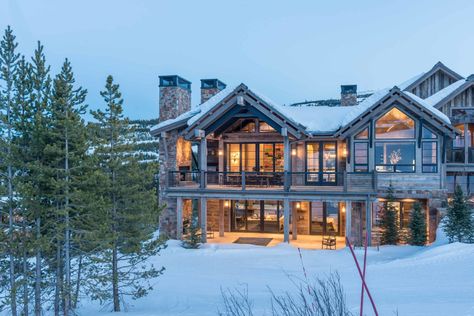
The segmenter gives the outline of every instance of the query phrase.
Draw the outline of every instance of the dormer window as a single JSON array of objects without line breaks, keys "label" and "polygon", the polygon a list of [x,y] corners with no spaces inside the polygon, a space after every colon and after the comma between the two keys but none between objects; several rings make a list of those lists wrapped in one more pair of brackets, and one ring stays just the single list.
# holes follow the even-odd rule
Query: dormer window
[{"label": "dormer window", "polygon": [[378,139],[413,139],[415,136],[415,123],[413,119],[397,108],[393,108],[376,121],[376,132],[375,137]]}]

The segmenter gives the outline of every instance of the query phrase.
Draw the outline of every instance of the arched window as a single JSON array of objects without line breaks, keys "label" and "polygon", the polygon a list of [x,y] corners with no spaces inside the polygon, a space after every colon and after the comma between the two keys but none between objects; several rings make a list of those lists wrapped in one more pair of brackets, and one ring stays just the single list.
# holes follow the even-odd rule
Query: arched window
[{"label": "arched window", "polygon": [[376,133],[375,137],[378,139],[413,139],[415,136],[415,124],[414,120],[404,113],[397,108],[393,108],[376,121]]}]

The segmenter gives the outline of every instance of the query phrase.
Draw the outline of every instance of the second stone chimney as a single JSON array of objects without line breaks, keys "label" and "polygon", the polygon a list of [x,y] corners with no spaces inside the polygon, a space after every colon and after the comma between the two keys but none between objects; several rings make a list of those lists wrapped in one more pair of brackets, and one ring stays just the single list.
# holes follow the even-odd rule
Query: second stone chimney
[{"label": "second stone chimney", "polygon": [[350,106],[357,105],[357,85],[341,85],[341,96],[340,105],[343,106]]},{"label": "second stone chimney", "polygon": [[201,79],[201,104],[205,102],[215,95],[221,91],[226,88],[226,84],[221,81],[217,79]]},{"label": "second stone chimney", "polygon": [[159,76],[159,121],[161,122],[169,119],[173,119],[191,109],[191,82],[177,75],[170,75],[168,76]]}]

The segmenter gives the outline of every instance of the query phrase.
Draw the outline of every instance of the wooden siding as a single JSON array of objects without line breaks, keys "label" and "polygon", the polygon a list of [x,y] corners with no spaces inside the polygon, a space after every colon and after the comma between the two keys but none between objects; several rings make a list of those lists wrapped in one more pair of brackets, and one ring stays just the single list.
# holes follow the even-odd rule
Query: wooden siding
[{"label": "wooden siding", "polygon": [[457,79],[449,75],[445,72],[441,70],[439,70],[427,78],[410,90],[410,92],[424,99],[436,93],[442,89],[455,82]]},{"label": "wooden siding", "polygon": [[470,107],[474,107],[474,87],[470,87],[449,101],[438,107],[443,113],[449,116],[451,116],[451,109],[454,108]]}]

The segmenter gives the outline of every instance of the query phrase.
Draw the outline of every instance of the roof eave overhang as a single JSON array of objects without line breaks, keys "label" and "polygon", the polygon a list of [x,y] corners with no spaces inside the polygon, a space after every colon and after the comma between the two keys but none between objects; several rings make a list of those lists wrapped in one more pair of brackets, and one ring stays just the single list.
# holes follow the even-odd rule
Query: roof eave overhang
[{"label": "roof eave overhang", "polygon": [[167,132],[178,129],[184,128],[187,126],[187,122],[189,118],[187,118],[162,127],[151,130],[150,129],[150,134],[154,137],[159,137],[162,132]]}]

